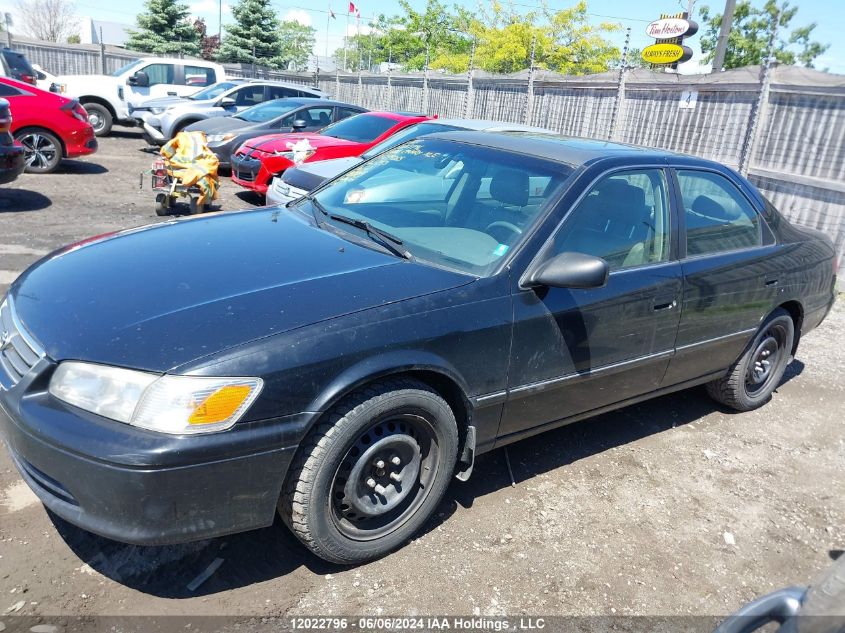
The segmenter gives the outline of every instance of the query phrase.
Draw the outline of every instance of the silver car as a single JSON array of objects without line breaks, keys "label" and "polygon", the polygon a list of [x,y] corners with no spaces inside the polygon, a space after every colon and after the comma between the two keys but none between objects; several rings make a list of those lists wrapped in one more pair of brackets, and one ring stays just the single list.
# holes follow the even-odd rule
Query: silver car
[{"label": "silver car", "polygon": [[325,95],[319,88],[283,82],[258,80],[249,80],[232,86],[222,91],[201,91],[188,99],[169,103],[165,100],[142,104],[141,107],[149,107],[148,113],[139,115],[139,108],[133,108],[132,115],[142,121],[145,138],[152,144],[164,144],[187,126],[206,119],[233,115],[245,109],[264,102],[282,98],[295,97],[307,97],[320,98]]},{"label": "silver car", "polygon": [[[409,140],[432,133],[459,130],[467,130],[493,132],[535,132],[550,133],[548,129],[512,123],[473,119],[439,119],[421,122],[403,129],[359,156],[332,159],[307,163],[286,171],[272,180],[266,195],[267,205],[285,204],[304,195],[326,181],[384,151]],[[422,188],[426,186],[421,177],[420,182]]]}]

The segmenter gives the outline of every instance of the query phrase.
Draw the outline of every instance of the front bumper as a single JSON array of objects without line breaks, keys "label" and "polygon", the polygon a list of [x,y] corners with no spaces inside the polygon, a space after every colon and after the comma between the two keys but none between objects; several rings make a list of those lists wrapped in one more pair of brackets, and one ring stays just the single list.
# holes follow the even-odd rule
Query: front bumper
[{"label": "front bumper", "polygon": [[143,121],[143,129],[145,133],[151,137],[155,142],[163,144],[167,140],[165,136],[161,130],[151,124],[147,121]]},{"label": "front bumper", "polygon": [[268,187],[268,183],[260,179],[261,163],[259,159],[237,154],[233,154],[230,159],[231,176],[233,181],[240,186],[257,192],[263,194],[267,192]]},{"label": "front bumper", "polygon": [[259,422],[240,422],[228,431],[194,436],[176,436],[150,432],[93,415],[55,399],[45,390],[55,364],[44,358],[28,377],[7,391],[0,390],[0,433],[5,439],[17,469],[44,505],[62,518],[86,530],[122,542],[147,545],[170,544],[202,539],[268,526],[273,522],[278,496],[294,452],[314,416],[310,413]]},{"label": "front bumper", "polygon": [[266,194],[266,203],[269,205],[283,205],[306,195],[307,191],[294,187],[285,183],[281,177],[275,177],[268,188]]}]

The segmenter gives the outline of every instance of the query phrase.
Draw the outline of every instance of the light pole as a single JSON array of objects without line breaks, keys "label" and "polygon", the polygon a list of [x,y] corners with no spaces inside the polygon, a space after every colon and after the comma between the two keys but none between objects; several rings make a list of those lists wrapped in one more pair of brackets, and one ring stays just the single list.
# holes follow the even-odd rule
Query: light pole
[{"label": "light pole", "polygon": [[723,66],[733,17],[735,9],[736,0],[726,0],[724,13],[723,14],[716,48],[715,50],[713,64],[711,72],[716,73],[720,72]]}]

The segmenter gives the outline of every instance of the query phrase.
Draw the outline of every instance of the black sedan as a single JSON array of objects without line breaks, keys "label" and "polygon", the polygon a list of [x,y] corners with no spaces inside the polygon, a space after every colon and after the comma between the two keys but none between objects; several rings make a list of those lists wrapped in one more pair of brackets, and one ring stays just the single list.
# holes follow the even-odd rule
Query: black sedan
[{"label": "black sedan", "polygon": [[230,157],[241,144],[248,139],[267,134],[316,131],[332,123],[367,110],[358,106],[332,100],[309,98],[284,98],[263,103],[244,110],[233,116],[212,118],[186,126],[185,131],[202,131],[207,135],[208,147],[219,157],[220,167],[230,168]]},{"label": "black sedan", "polygon": [[15,180],[23,171],[25,167],[25,150],[20,144],[16,144],[11,132],[12,116],[9,102],[5,99],[0,98],[0,184],[6,184]]},{"label": "black sedan", "polygon": [[791,225],[744,178],[714,162],[641,148],[553,136],[450,132],[409,141],[352,169],[289,206],[195,218],[104,236],[61,249],[32,266],[14,282],[1,309],[0,424],[20,474],[51,511],[90,531],[130,543],[166,543],[205,538],[270,525],[277,511],[296,536],[320,558],[353,564],[382,555],[409,540],[437,507],[452,477],[469,478],[475,456],[521,438],[653,396],[702,384],[718,402],[744,412],[770,399],[804,334],[819,325],[833,305],[836,263],[832,242],[821,233]]}]

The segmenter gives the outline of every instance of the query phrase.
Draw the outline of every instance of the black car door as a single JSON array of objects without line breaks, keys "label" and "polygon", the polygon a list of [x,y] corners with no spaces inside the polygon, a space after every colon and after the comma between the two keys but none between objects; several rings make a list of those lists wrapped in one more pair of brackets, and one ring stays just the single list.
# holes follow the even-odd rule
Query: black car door
[{"label": "black car door", "polygon": [[674,348],[682,285],[680,267],[673,252],[673,219],[668,171],[661,167],[615,170],[594,181],[538,256],[544,260],[562,252],[578,252],[603,257],[611,266],[607,285],[594,289],[539,288],[518,290],[514,297],[514,330],[508,397],[498,435],[512,435],[654,390],[660,383]]},{"label": "black car door", "polygon": [[773,235],[751,200],[731,178],[718,171],[692,167],[678,167],[673,173],[678,194],[681,230],[680,248],[685,279],[676,353],[664,380],[665,387],[677,384],[726,369],[741,353],[774,302],[784,271],[778,269],[784,260],[772,256],[776,248]]}]

